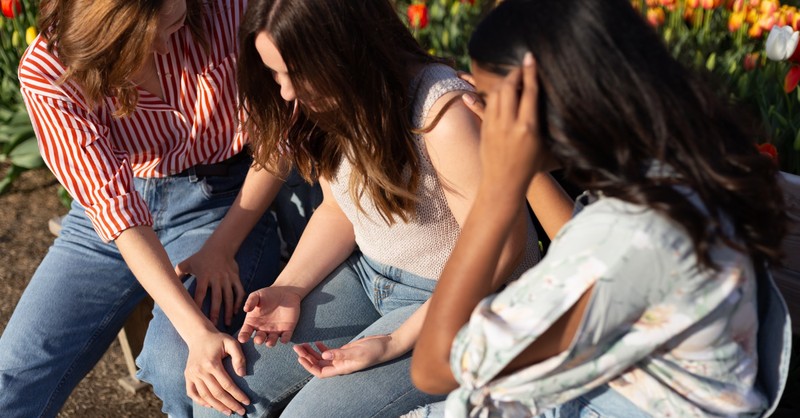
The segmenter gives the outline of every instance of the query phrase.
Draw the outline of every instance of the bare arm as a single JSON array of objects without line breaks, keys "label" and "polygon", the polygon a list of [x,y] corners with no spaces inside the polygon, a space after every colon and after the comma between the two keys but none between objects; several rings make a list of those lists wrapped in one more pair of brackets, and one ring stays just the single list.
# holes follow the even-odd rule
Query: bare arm
[{"label": "bare arm", "polygon": [[277,279],[273,286],[283,286],[296,289],[302,298],[349,256],[355,250],[355,238],[352,224],[342,211],[332,194],[329,182],[321,177],[319,181],[323,194],[323,200],[312,216],[299,241],[296,249],[287,265]]},{"label": "bare arm", "polygon": [[[468,214],[477,194],[483,176],[480,152],[481,143],[480,136],[480,119],[460,100],[455,100],[439,122],[424,138],[427,149],[444,191],[450,209],[459,225],[463,228]],[[526,246],[528,214],[523,201],[519,203],[514,216],[514,226],[500,253],[496,272],[492,275],[498,286],[511,274],[521,259]],[[429,111],[428,119],[434,118],[444,104],[452,98],[459,98],[461,93],[454,92],[440,98]],[[494,187],[501,190],[505,190],[504,182],[497,182]]]},{"label": "bare arm", "polygon": [[[524,87],[520,103],[517,97],[522,75],[520,70],[512,71],[497,91],[489,96],[482,131],[481,151],[484,173],[477,197],[462,230],[459,240],[447,264],[431,299],[429,311],[416,346],[411,371],[413,383],[421,390],[432,393],[447,393],[458,386],[450,368],[449,357],[452,342],[461,327],[468,322],[472,311],[479,302],[497,288],[496,271],[502,253],[515,229],[518,207],[524,200],[534,176],[543,172],[548,165],[547,151],[543,149],[539,138],[536,105],[538,90],[535,80],[535,66],[531,64],[525,67]],[[558,353],[565,348],[563,342],[571,340],[574,330],[563,329],[550,334],[552,338],[541,338],[528,347],[526,354],[517,358],[510,369],[515,369]],[[562,324],[576,324],[571,315],[582,316],[584,304],[580,302],[564,316],[570,316]]]},{"label": "bare arm", "polygon": [[547,235],[552,239],[556,236],[561,227],[571,218],[574,207],[574,202],[569,196],[550,174],[545,172],[535,174],[527,190],[526,197],[528,202]]}]

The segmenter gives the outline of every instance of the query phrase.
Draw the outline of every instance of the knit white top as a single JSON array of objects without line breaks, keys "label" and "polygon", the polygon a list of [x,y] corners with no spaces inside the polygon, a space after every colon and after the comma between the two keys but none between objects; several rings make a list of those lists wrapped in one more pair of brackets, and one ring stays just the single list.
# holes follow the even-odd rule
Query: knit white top
[{"label": "knit white top", "polygon": [[[383,219],[371,198],[365,194],[361,199],[359,210],[349,190],[349,180],[353,167],[345,156],[343,158],[337,173],[330,182],[333,196],[353,226],[357,245],[364,255],[378,262],[395,267],[416,275],[434,280],[438,279],[460,233],[460,228],[449,207],[441,184],[428,154],[422,135],[415,135],[415,143],[419,158],[419,182],[417,197],[416,215],[408,222],[400,221],[390,225]],[[428,112],[435,102],[449,91],[473,91],[472,86],[460,79],[452,68],[439,64],[426,66],[412,81],[411,90],[413,95],[412,121],[415,128],[422,128]],[[525,259],[514,274],[514,278],[535,264],[540,256],[535,230],[529,220],[529,239]]]}]

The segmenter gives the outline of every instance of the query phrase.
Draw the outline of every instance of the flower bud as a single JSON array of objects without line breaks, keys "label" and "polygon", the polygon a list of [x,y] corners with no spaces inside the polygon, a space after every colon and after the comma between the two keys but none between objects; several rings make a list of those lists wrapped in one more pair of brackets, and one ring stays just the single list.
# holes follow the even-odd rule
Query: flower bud
[{"label": "flower bud", "polygon": [[765,46],[767,57],[772,60],[777,61],[787,60],[793,57],[797,49],[798,43],[800,40],[800,32],[794,31],[790,26],[775,26],[769,33]]}]

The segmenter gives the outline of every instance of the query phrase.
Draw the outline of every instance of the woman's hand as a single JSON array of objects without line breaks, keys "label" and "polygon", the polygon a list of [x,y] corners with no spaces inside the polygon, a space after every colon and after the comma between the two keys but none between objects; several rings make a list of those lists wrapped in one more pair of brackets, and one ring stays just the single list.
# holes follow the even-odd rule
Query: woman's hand
[{"label": "woman's hand", "polygon": [[487,97],[481,130],[481,155],[484,179],[488,183],[508,185],[515,194],[524,195],[535,172],[543,171],[546,166],[548,154],[542,145],[538,115],[538,84],[536,80],[536,67],[532,56],[529,52],[525,57],[523,67],[512,70]]},{"label": "woman's hand", "polygon": [[194,301],[200,308],[210,288],[211,291],[211,302],[209,318],[213,324],[217,325],[218,323],[221,306],[224,306],[224,324],[230,326],[233,315],[240,309],[245,295],[244,289],[241,283],[238,266],[233,254],[229,254],[224,251],[204,246],[201,250],[177,265],[174,270],[178,276],[193,275],[196,280],[196,288],[194,294]]},{"label": "woman's hand", "polygon": [[317,351],[307,343],[294,346],[294,350],[298,355],[298,360],[303,367],[317,378],[324,378],[348,374],[370,367],[388,360],[384,358],[389,349],[392,338],[387,335],[369,336],[347,344],[338,349],[332,349],[320,342],[316,342]]},{"label": "woman's hand", "polygon": [[246,394],[237,387],[223,366],[222,361],[226,356],[230,356],[234,370],[240,376],[245,376],[245,359],[240,346],[236,340],[222,332],[211,332],[202,335],[188,342],[189,354],[184,374],[187,394],[195,402],[206,407],[211,407],[222,413],[229,415],[233,412],[243,416],[245,412],[243,405],[249,405],[250,401]]},{"label": "woman's hand", "polygon": [[265,344],[269,347],[274,347],[278,341],[285,344],[289,342],[299,317],[302,297],[297,293],[288,288],[274,285],[271,287],[263,288],[250,294],[244,306],[244,310],[247,314],[237,339],[244,344],[252,335],[255,344]]}]

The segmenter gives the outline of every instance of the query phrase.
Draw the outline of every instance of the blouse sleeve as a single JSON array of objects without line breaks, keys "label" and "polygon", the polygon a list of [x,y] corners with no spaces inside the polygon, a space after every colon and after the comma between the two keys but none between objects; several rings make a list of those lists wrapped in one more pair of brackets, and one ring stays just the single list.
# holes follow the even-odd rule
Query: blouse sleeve
[{"label": "blouse sleeve", "polygon": [[38,141],[44,161],[73,198],[85,208],[87,214],[100,238],[107,242],[114,240],[126,229],[141,225],[152,225],[152,217],[145,202],[134,189],[132,168],[126,156],[113,150],[107,138],[110,130],[92,114],[65,97],[61,99],[39,94],[31,89],[23,87],[22,92]]},{"label": "blouse sleeve", "polygon": [[[503,411],[504,416],[537,414],[587,392],[619,375],[707,314],[734,290],[736,279],[721,285],[702,280],[674,283],[684,265],[676,260],[690,260],[693,256],[689,240],[673,226],[651,212],[641,211],[637,214],[598,210],[590,207],[565,226],[553,242],[547,255],[540,263],[500,293],[484,300],[475,309],[468,324],[457,334],[451,352],[451,367],[460,387],[449,396],[447,406],[448,416],[475,416],[484,410]],[[594,284],[589,305],[569,349],[553,357],[506,376],[497,377],[504,368],[569,309]],[[696,304],[684,302],[686,294],[697,294]]]}]

